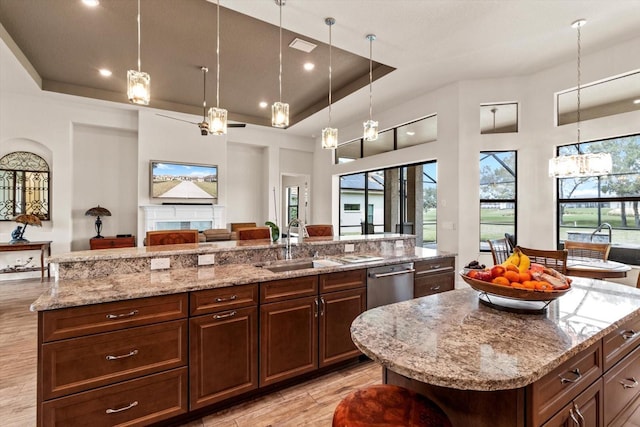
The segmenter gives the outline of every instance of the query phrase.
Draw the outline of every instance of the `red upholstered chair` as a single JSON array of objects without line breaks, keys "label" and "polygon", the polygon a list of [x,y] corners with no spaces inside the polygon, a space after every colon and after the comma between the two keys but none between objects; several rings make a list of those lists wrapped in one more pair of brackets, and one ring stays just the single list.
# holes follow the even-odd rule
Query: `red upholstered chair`
[{"label": "red upholstered chair", "polygon": [[145,243],[147,246],[177,244],[190,243],[199,243],[199,234],[198,230],[162,230],[160,231],[148,231],[146,235]]},{"label": "red upholstered chair", "polygon": [[372,426],[379,427],[403,426],[410,427],[452,427],[449,419],[439,407],[425,397],[407,389],[393,385],[375,385],[356,390],[345,397],[338,405],[334,412],[332,427],[368,427]]},{"label": "red upholstered chair", "polygon": [[333,226],[330,224],[318,224],[314,225],[307,225],[306,228],[309,237],[320,236],[333,236]]},{"label": "red upholstered chair", "polygon": [[256,227],[240,228],[236,230],[237,236],[237,240],[246,240],[267,239],[271,239],[271,228],[264,226],[266,227]]}]

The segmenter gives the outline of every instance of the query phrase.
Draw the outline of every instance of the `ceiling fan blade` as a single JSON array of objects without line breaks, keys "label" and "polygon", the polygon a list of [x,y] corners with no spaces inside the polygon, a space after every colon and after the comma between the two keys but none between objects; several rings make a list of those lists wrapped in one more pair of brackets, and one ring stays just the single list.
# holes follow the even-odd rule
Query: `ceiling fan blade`
[{"label": "ceiling fan blade", "polygon": [[156,113],[159,116],[172,119],[175,120],[185,122],[187,123],[199,125],[199,123],[198,122],[194,122],[178,118],[162,114]]}]

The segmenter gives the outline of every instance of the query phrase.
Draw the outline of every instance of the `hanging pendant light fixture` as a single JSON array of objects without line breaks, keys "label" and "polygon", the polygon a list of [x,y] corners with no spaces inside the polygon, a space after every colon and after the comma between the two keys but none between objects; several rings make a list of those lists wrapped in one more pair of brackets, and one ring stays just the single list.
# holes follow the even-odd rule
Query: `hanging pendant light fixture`
[{"label": "hanging pendant light fixture", "polygon": [[363,123],[364,128],[364,132],[363,137],[365,141],[372,141],[377,140],[378,136],[378,121],[372,120],[372,44],[376,37],[373,33],[366,36],[370,43],[370,49],[369,84],[369,120]]},{"label": "hanging pendant light fixture", "polygon": [[279,101],[272,104],[272,127],[285,128],[289,126],[289,105],[282,102],[282,8],[285,4],[286,0],[274,0],[279,7],[279,17],[280,21],[279,26]]},{"label": "hanging pendant light fixture", "polygon": [[558,156],[549,160],[549,177],[560,178],[585,177],[603,175],[610,173],[612,169],[612,159],[610,153],[580,153],[581,131],[580,127],[581,115],[580,116],[581,103],[581,27],[586,24],[586,19],[580,19],[573,22],[571,26],[577,30],[577,91],[577,115],[576,119],[577,127],[577,139],[576,146],[579,153],[574,155]]},{"label": "hanging pendant light fixture", "polygon": [[322,148],[327,149],[336,149],[338,144],[338,128],[331,128],[332,88],[332,33],[331,29],[336,21],[334,18],[329,17],[325,19],[325,23],[329,26],[329,117],[328,126],[322,130]]},{"label": "hanging pendant light fixture", "polygon": [[220,2],[217,0],[217,41],[216,48],[217,64],[216,87],[216,107],[211,107],[208,112],[209,130],[210,133],[216,135],[227,134],[227,110],[219,107],[220,70]]},{"label": "hanging pendant light fixture", "polygon": [[138,70],[128,70],[127,75],[128,86],[127,87],[127,91],[129,102],[142,105],[148,105],[150,100],[150,74],[141,71],[140,46],[140,38],[141,40],[140,31],[141,22],[140,7],[140,0],[138,0],[137,5],[138,9],[137,20],[137,26],[138,40],[137,44],[138,50]]}]

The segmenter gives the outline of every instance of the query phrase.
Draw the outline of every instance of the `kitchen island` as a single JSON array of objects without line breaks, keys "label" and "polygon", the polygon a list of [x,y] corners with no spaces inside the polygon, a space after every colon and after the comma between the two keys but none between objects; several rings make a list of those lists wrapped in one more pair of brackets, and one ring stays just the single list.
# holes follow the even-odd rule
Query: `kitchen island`
[{"label": "kitchen island", "polygon": [[513,314],[479,304],[478,292],[472,289],[462,289],[376,308],[362,313],[351,325],[352,338],[362,352],[383,366],[385,382],[410,388],[431,398],[448,414],[454,426],[507,427],[578,425],[624,425],[628,419],[638,420],[638,389],[636,380],[640,377],[640,290],[619,284],[576,277],[571,291],[551,303],[545,314]]}]

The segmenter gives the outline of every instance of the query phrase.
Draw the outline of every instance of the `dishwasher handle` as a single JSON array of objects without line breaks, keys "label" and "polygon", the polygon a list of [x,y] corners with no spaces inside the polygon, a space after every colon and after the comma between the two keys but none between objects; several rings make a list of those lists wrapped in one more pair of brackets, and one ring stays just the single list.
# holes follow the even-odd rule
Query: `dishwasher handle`
[{"label": "dishwasher handle", "polygon": [[415,272],[415,269],[411,268],[412,269],[407,269],[403,270],[390,272],[386,273],[370,273],[369,276],[370,278],[375,279],[393,276],[411,273]]}]

